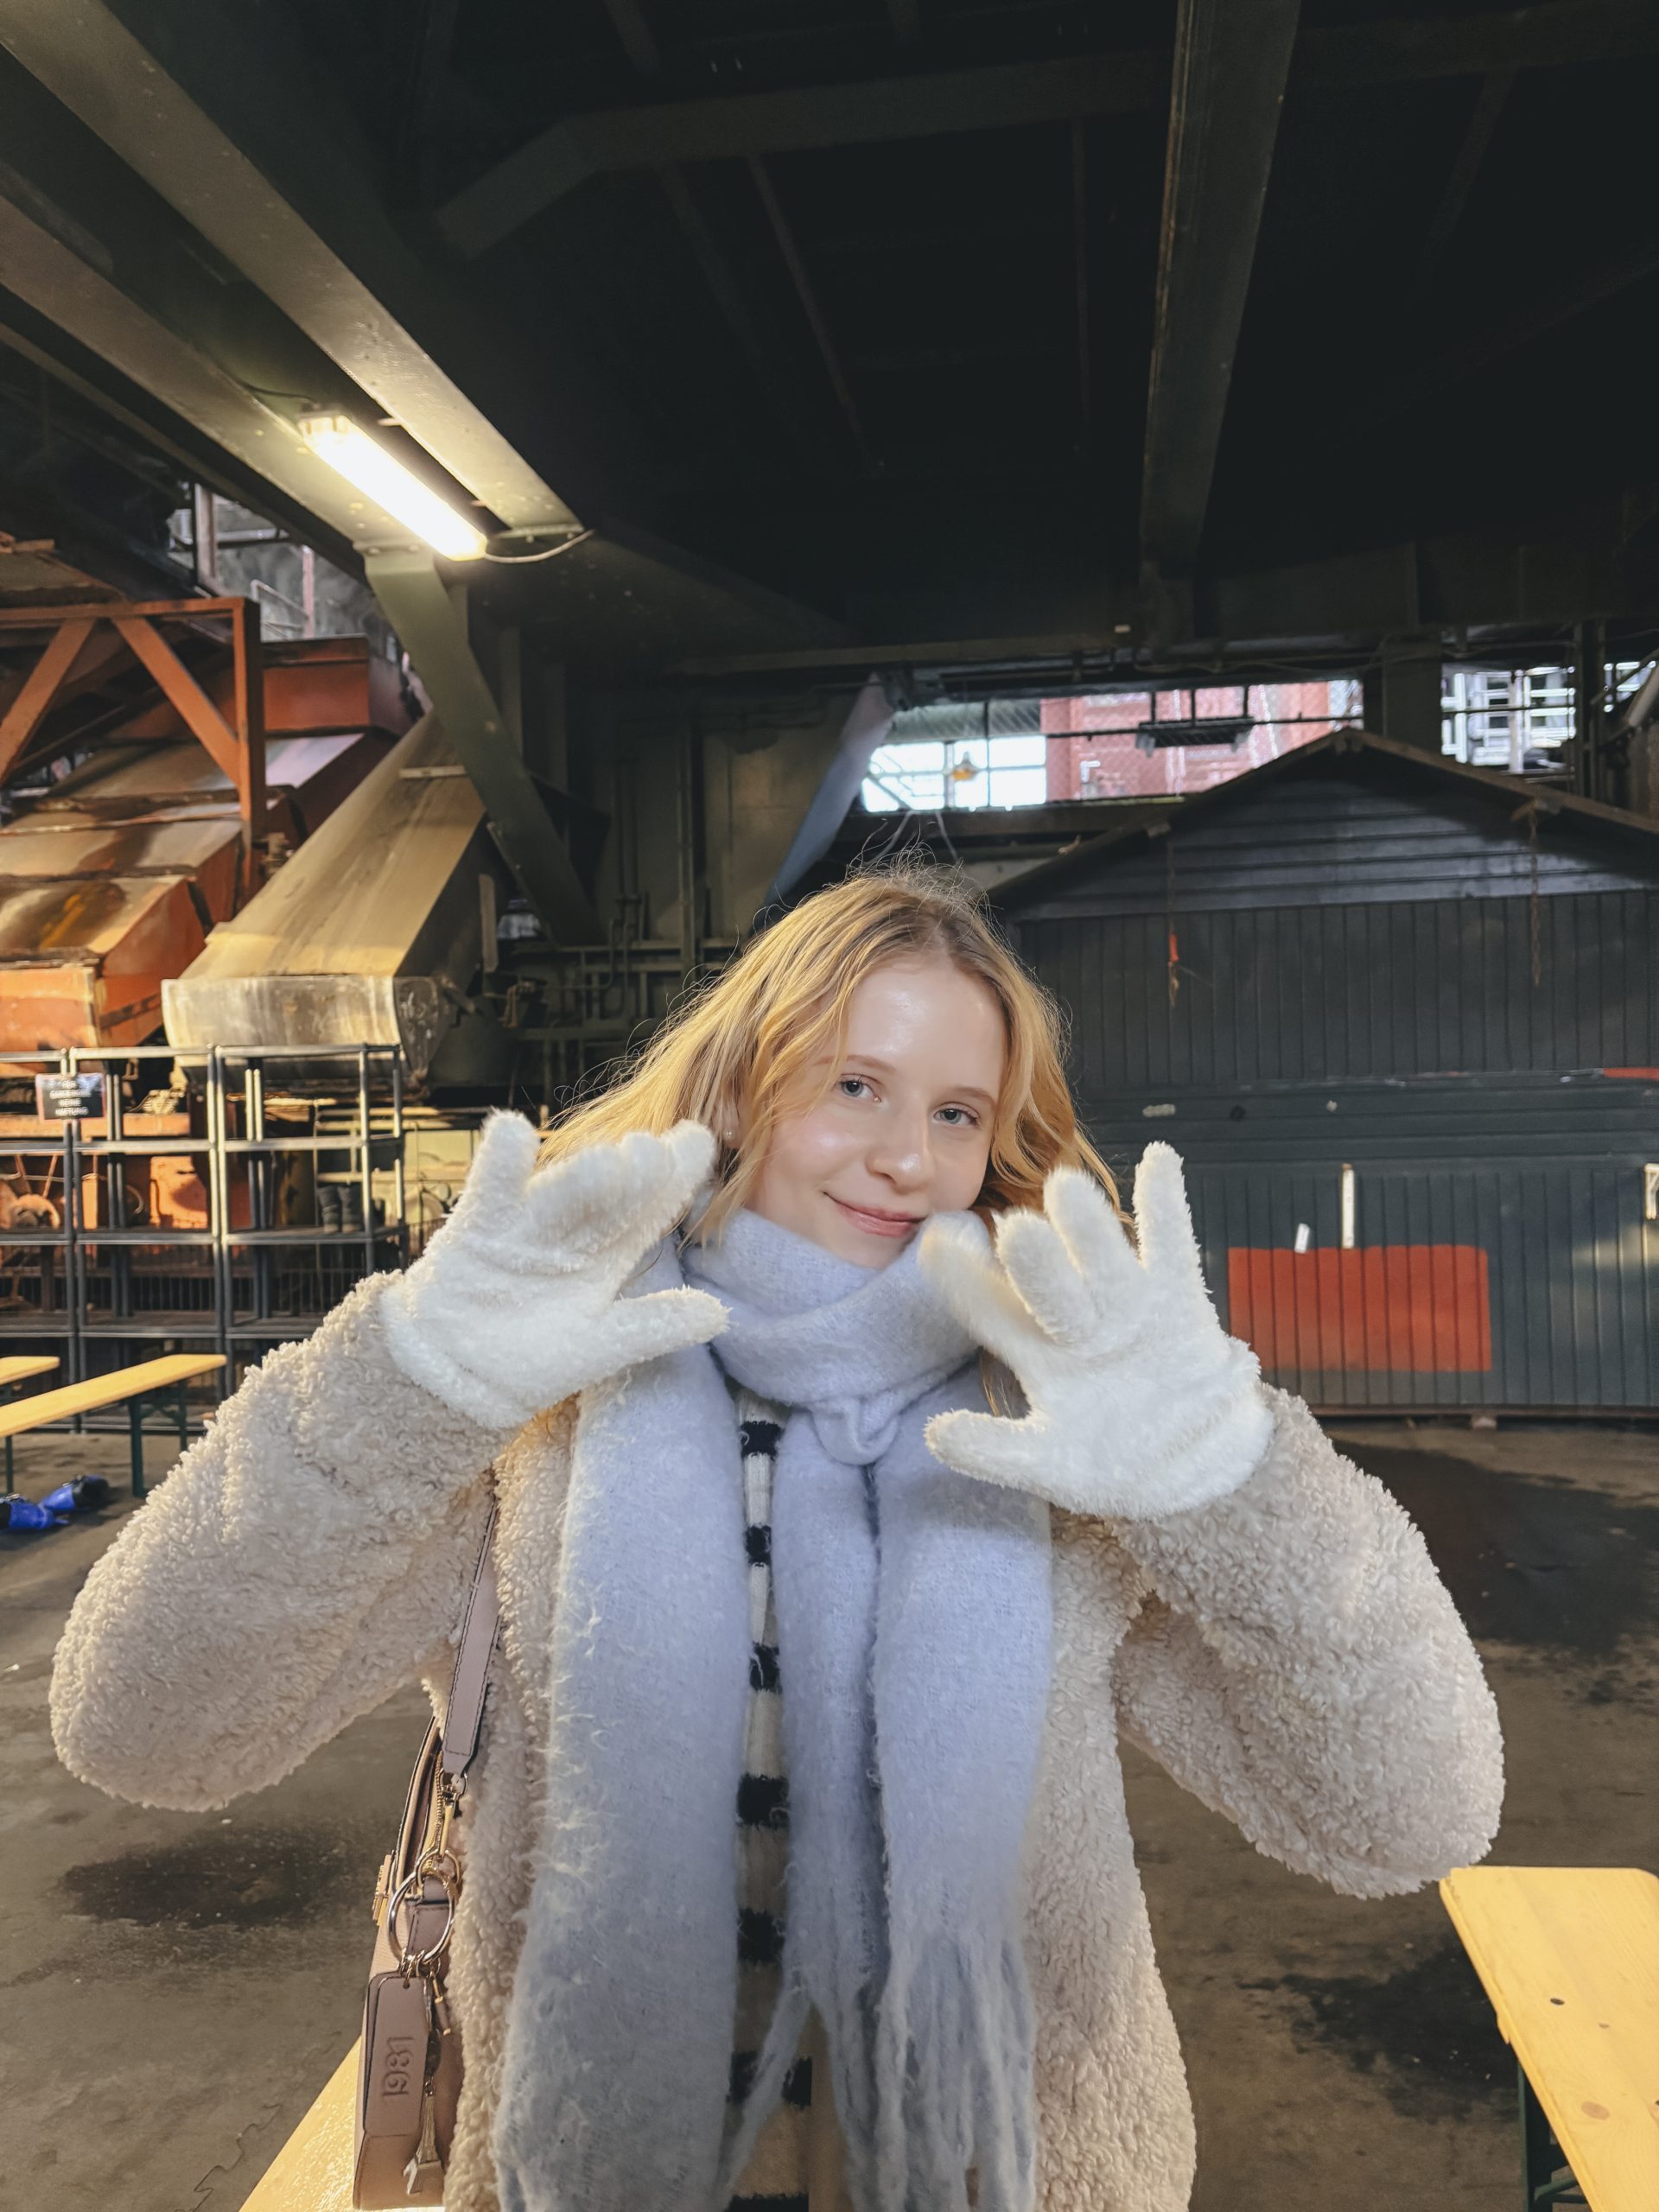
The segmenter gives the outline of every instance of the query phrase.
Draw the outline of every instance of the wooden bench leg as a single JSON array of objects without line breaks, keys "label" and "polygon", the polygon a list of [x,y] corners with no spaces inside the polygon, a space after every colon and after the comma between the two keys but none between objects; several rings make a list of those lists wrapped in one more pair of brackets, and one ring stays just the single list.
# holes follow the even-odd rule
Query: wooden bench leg
[{"label": "wooden bench leg", "polygon": [[1588,2203],[1555,2139],[1553,2130],[1522,2067],[1517,2063],[1519,2103],[1523,2160],[1524,2212],[1545,2212],[1546,2207],[1583,2208]]},{"label": "wooden bench leg", "polygon": [[130,1442],[132,1495],[137,1498],[148,1495],[143,1457],[143,1409],[152,1399],[164,1395],[171,1400],[171,1419],[177,1430],[181,1452],[188,1443],[187,1380],[181,1380],[175,1385],[166,1386],[165,1391],[143,1394],[128,1401]]}]

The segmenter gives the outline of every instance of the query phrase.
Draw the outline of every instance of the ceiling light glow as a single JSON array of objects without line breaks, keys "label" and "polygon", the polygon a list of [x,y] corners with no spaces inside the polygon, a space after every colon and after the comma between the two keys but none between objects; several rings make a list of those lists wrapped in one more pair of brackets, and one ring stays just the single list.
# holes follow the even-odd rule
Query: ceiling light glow
[{"label": "ceiling light glow", "polygon": [[317,414],[301,417],[296,427],[309,449],[437,552],[457,562],[481,557],[486,549],[486,537],[345,414]]}]

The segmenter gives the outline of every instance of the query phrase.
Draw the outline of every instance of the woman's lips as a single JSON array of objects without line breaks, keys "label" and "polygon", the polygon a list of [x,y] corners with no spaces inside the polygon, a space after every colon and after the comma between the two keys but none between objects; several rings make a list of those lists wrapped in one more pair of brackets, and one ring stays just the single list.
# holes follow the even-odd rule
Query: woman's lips
[{"label": "woman's lips", "polygon": [[907,1236],[918,1226],[920,1217],[898,1216],[868,1211],[849,1204],[826,1193],[849,1220],[868,1233],[891,1238],[900,1238]]}]

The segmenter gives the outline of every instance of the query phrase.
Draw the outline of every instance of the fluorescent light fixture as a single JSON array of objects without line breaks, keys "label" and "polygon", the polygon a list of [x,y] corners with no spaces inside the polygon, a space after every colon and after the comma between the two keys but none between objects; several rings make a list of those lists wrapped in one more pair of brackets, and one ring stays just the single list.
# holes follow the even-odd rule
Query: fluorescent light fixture
[{"label": "fluorescent light fixture", "polygon": [[436,551],[457,562],[479,558],[486,550],[486,537],[345,414],[315,414],[301,417],[296,427],[310,450]]}]

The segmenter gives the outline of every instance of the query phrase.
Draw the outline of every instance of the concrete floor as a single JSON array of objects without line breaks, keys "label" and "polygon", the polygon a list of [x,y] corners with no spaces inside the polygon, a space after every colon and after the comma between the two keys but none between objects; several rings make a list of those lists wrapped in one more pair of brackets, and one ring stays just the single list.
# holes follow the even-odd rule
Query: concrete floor
[{"label": "concrete floor", "polygon": [[[366,1900],[423,1727],[423,1700],[407,1692],[338,1738],[281,1786],[207,1817],[140,1812],[77,1783],[54,1763],[45,1717],[50,1656],[73,1592],[131,1505],[121,1496],[102,1518],[38,1537],[0,1537],[0,1824],[6,1878],[0,1897],[0,2196],[23,2212],[234,2212],[354,2034],[372,1932]],[[1126,1751],[1131,1818],[1198,2116],[1199,2171],[1192,2212],[1520,2212],[1513,2065],[1433,1889],[1402,1900],[1345,1899],[1261,1856],[1137,1753]],[[1505,1724],[1510,1793],[1496,1862],[1659,1866],[1659,1443],[1651,1432],[1381,1427],[1341,1430],[1343,1446],[1388,1484],[1417,1521],[1484,1654]],[[46,1438],[20,1446],[20,1489],[35,1495],[93,1467],[124,1485],[125,1440]],[[171,1454],[159,1439],[151,1447],[156,1478]]]}]

